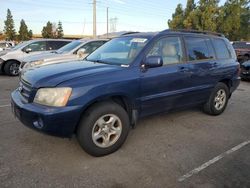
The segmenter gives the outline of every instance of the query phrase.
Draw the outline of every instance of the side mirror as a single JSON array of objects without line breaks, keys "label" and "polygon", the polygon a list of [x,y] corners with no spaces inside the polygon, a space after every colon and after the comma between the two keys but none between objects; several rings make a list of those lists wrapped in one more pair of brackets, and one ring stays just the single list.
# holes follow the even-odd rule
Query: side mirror
[{"label": "side mirror", "polygon": [[146,68],[150,68],[161,67],[163,64],[163,60],[161,56],[151,56],[147,57],[144,63],[144,65]]},{"label": "side mirror", "polygon": [[28,53],[32,52],[32,49],[31,48],[27,48],[26,47],[25,52]]},{"label": "side mirror", "polygon": [[86,54],[86,49],[82,48],[78,50],[77,53],[78,58],[83,58],[87,55],[89,54]]}]

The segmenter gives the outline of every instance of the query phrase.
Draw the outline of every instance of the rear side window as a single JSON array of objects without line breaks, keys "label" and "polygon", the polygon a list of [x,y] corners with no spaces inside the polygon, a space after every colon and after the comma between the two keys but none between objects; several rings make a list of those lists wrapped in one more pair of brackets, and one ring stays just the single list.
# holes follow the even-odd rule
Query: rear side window
[{"label": "rear side window", "polygon": [[188,60],[191,61],[195,61],[199,60],[210,59],[214,58],[213,52],[208,38],[194,37],[185,37],[184,39],[186,44]]},{"label": "rear side window", "polygon": [[47,49],[50,50],[56,50],[60,48],[69,43],[68,41],[47,41]]},{"label": "rear side window", "polygon": [[218,39],[214,38],[212,39],[213,43],[216,53],[218,59],[226,59],[230,58],[230,54],[226,44],[225,45],[225,41],[222,39]]}]

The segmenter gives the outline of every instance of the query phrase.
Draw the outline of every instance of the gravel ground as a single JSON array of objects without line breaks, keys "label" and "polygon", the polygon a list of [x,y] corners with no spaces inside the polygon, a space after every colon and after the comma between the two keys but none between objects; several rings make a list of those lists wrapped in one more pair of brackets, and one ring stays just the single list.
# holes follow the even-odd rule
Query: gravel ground
[{"label": "gravel ground", "polygon": [[250,143],[227,155],[220,160],[181,182],[177,180],[192,170],[219,155],[242,143],[250,140],[250,82],[242,82],[232,97],[225,112],[221,115],[215,117],[204,114],[198,109],[193,109],[148,117],[140,121],[135,129],[131,130],[126,142],[120,150],[108,156],[97,158],[88,155],[79,146],[75,138],[69,139],[63,139],[42,134],[25,127],[12,115],[10,107],[10,92],[18,86],[18,78],[0,76],[0,187],[99,187],[103,188],[148,187],[203,187],[207,188],[228,187],[238,188],[250,187]]}]

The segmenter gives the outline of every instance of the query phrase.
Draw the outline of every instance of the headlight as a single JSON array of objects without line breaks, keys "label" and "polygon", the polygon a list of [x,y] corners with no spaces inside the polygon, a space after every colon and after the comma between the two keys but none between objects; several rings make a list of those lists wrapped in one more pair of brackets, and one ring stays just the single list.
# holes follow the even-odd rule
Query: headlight
[{"label": "headlight", "polygon": [[23,67],[23,69],[26,69],[34,67],[40,65],[44,63],[44,60],[38,60],[40,61],[27,62]]},{"label": "headlight", "polygon": [[34,103],[42,104],[43,105],[59,107],[66,106],[67,103],[72,92],[72,88],[67,87],[63,87],[61,88],[42,88],[37,91],[34,101]]}]

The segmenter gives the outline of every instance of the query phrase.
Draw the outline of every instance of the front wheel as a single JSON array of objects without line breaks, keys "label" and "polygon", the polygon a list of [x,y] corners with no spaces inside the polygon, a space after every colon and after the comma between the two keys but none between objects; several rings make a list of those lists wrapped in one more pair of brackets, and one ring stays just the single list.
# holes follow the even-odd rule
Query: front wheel
[{"label": "front wheel", "polygon": [[19,68],[20,64],[16,61],[10,61],[6,62],[6,63],[4,67],[4,71],[7,75],[12,76],[17,76],[19,73]]},{"label": "front wheel", "polygon": [[218,115],[222,113],[225,109],[227,105],[229,96],[229,90],[227,86],[223,83],[218,83],[215,87],[210,96],[207,102],[204,106],[204,112],[205,112],[211,115]]},{"label": "front wheel", "polygon": [[129,120],[127,112],[119,105],[113,102],[102,102],[97,104],[96,104],[91,107],[85,112],[77,130],[77,138],[81,146],[85,151],[91,155],[96,156],[103,156],[114,152],[120,148],[125,141],[128,134],[130,128],[129,124]]}]

